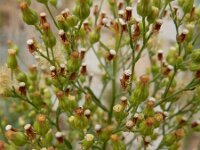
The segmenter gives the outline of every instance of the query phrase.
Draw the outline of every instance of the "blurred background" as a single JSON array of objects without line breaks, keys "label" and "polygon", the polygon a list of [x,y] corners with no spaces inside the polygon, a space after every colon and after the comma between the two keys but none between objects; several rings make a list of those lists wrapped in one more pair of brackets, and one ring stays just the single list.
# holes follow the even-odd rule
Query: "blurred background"
[{"label": "blurred background", "polygon": [[[28,52],[26,46],[26,40],[33,37],[37,37],[38,38],[37,32],[35,32],[35,30],[33,26],[29,26],[23,23],[21,16],[21,15],[18,4],[15,0],[0,0],[0,65],[5,63],[6,61],[8,45],[7,44],[9,40],[13,41],[15,43],[19,46],[20,50],[20,56],[19,56],[21,60],[20,64],[23,69],[26,70],[29,65],[34,63],[34,59],[33,58]],[[161,32],[159,36],[160,38],[160,45],[161,43],[163,49],[166,50],[169,48],[170,44],[174,42],[175,40],[175,34],[176,36],[174,25],[171,21],[167,20],[166,19],[163,25],[165,30],[161,30]],[[200,149],[197,148],[200,143],[200,136],[198,135],[192,134],[186,139],[185,143],[186,143],[183,149],[186,150],[200,150]],[[65,8],[70,8],[70,10],[73,6],[73,1],[75,0],[58,0],[58,7],[57,9],[53,7],[51,8],[52,12],[56,15],[62,10]],[[140,74],[144,72],[145,67],[141,67],[146,65],[148,61],[144,55],[143,60],[139,61],[137,66],[136,69],[138,74]],[[35,3],[35,0],[33,0],[32,7],[37,10],[38,13],[43,12],[47,12],[43,6],[41,4]],[[89,57],[94,59],[92,64],[89,66],[91,70],[93,70],[98,73],[98,72],[99,71],[95,70],[97,62],[93,56],[93,54],[89,54],[88,58]],[[103,7],[104,10],[106,10],[108,5],[106,1],[108,0],[105,0]],[[94,0],[94,4],[99,4],[101,0]],[[200,5],[200,0],[196,0],[196,5]],[[91,62],[91,59],[88,61]]]}]

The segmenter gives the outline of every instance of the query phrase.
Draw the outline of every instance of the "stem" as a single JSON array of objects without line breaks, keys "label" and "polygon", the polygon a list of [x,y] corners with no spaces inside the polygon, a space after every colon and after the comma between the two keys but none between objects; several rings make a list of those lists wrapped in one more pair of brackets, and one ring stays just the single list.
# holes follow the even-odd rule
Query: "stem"
[{"label": "stem", "polygon": [[[113,107],[115,103],[116,97],[115,98],[116,92],[116,82],[117,66],[117,61],[115,57],[113,60],[113,67],[112,65],[113,69],[113,73],[112,77],[113,75],[112,82],[112,99],[110,107],[110,110],[108,115],[109,117],[108,122],[110,123],[112,122],[113,108]],[[120,33],[119,40],[116,40],[116,47],[115,45],[116,54],[118,52],[122,38],[122,35],[124,34]]]},{"label": "stem", "polygon": [[47,9],[56,27],[59,28],[56,22],[50,9],[48,5],[49,4],[45,4],[45,6]]},{"label": "stem", "polygon": [[[128,25],[129,31],[128,29],[130,41],[130,46],[132,50],[132,62],[134,62],[135,58],[135,48],[133,44],[132,37],[131,25]],[[132,89],[132,82],[134,73],[135,63],[132,63],[131,72],[131,78],[130,89]]]}]

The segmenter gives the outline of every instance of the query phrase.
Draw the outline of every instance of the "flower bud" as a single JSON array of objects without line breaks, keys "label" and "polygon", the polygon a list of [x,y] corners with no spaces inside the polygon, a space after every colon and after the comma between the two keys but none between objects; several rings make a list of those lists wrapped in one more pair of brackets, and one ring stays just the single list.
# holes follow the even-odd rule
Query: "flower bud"
[{"label": "flower bud", "polygon": [[102,130],[102,128],[100,124],[96,124],[94,128],[97,134],[99,134]]},{"label": "flower bud", "polygon": [[107,58],[109,61],[113,60],[114,56],[115,58],[116,52],[116,51],[112,49],[111,49],[108,54]]},{"label": "flower bud", "polygon": [[46,22],[46,24],[45,22],[42,26],[44,33],[42,36],[42,38],[44,42],[44,43],[47,47],[52,48],[56,45],[56,38],[50,28],[50,24]]},{"label": "flower bud", "polygon": [[99,32],[100,29],[96,28],[96,29],[90,32],[89,35],[89,40],[91,44],[94,44],[98,42],[100,38],[100,32],[99,34],[100,30]]},{"label": "flower bud", "polygon": [[73,11],[73,12],[80,20],[84,20],[89,16],[90,12],[90,6],[86,1],[85,3],[81,3],[80,5],[80,3],[76,3],[75,7]]},{"label": "flower bud", "polygon": [[137,20],[134,25],[134,29],[132,35],[132,40],[134,41],[138,40],[138,39],[140,36],[141,31],[140,30],[139,23]]},{"label": "flower bud", "polygon": [[161,27],[163,23],[164,22],[160,19],[158,19],[154,25],[152,31],[155,33],[159,32]]},{"label": "flower bud", "polygon": [[168,76],[169,74],[174,68],[172,65],[168,65],[162,69],[164,70],[162,71],[163,75]]},{"label": "flower bud", "polygon": [[70,73],[76,73],[74,72],[78,71],[79,67],[80,67],[81,61],[79,56],[79,52],[77,51],[73,51],[71,54],[70,58],[67,63],[67,68]]},{"label": "flower bud", "polygon": [[180,43],[184,42],[188,33],[189,33],[189,30],[185,29],[184,29],[182,33],[177,37],[177,42]]},{"label": "flower bud", "polygon": [[86,50],[87,49],[83,48],[80,50],[80,56],[81,60],[83,60],[85,56]]},{"label": "flower bud", "polygon": [[81,70],[80,69],[80,74],[85,76],[86,74],[87,76],[87,67],[86,63],[82,63]]},{"label": "flower bud", "polygon": [[159,14],[159,9],[157,7],[153,6],[151,8],[151,13],[148,15],[147,20],[151,23],[152,23],[158,18]]},{"label": "flower bud", "polygon": [[164,60],[163,59],[163,51],[161,50],[159,50],[157,55],[157,59],[160,61]]},{"label": "flower bud", "polygon": [[64,95],[64,92],[62,91],[58,91],[56,94],[57,98],[58,96],[59,103],[59,107],[63,109],[65,111],[67,111],[72,112],[77,106],[77,104],[75,96],[69,95]]},{"label": "flower bud", "polygon": [[198,121],[192,122],[191,126],[192,130],[197,131],[199,132],[200,130],[200,120],[196,120]]},{"label": "flower bud", "polygon": [[194,49],[192,52],[192,61],[195,63],[199,63],[200,61],[200,49]]},{"label": "flower bud", "polygon": [[58,2],[56,1],[58,0],[49,0],[49,1],[52,5],[56,7]]},{"label": "flower bud", "polygon": [[125,150],[126,148],[125,142],[124,144],[117,134],[113,134],[112,136],[111,134],[112,146],[113,150]]},{"label": "flower bud", "polygon": [[137,12],[140,16],[145,17],[149,14],[151,14],[152,9],[151,11],[151,9],[152,5],[150,1],[146,0],[140,0],[139,2],[138,0],[137,7]]},{"label": "flower bud", "polygon": [[29,39],[28,41],[27,39],[27,44],[29,52],[32,53],[36,51],[37,49],[37,45],[36,47],[35,43],[33,39]]},{"label": "flower bud", "polygon": [[124,10],[119,10],[118,13],[119,17],[123,19],[125,15],[125,14]]},{"label": "flower bud", "polygon": [[138,82],[135,89],[131,94],[130,101],[131,105],[135,107],[136,109],[140,103],[147,99],[147,98],[149,94],[148,84],[147,84],[149,80],[149,77],[147,75],[144,75],[140,76],[140,82]]},{"label": "flower bud", "polygon": [[87,108],[84,112],[84,115],[88,118],[86,119],[90,119],[91,113],[92,112],[88,109]]},{"label": "flower bud", "polygon": [[135,125],[133,121],[132,120],[128,120],[126,123],[126,128],[129,130],[131,130],[134,126]]},{"label": "flower bud", "polygon": [[86,134],[83,141],[82,142],[83,146],[85,149],[89,149],[92,145],[94,142],[94,135],[90,134]]},{"label": "flower bud", "polygon": [[145,136],[149,135],[152,135],[154,127],[155,121],[156,120],[152,117],[148,117],[148,118],[140,123],[139,128],[140,131],[142,135],[147,135]]},{"label": "flower bud", "polygon": [[10,129],[8,128],[11,126],[6,126],[6,130],[7,130],[5,134],[6,138],[11,141],[17,146],[24,146],[27,142],[27,137],[21,132],[16,131],[12,130],[12,125]]},{"label": "flower bud", "polygon": [[70,10],[67,8],[65,9],[61,12],[61,13],[64,18],[67,19],[67,18],[70,14]]},{"label": "flower bud", "polygon": [[48,132],[49,128],[49,124],[47,120],[45,115],[41,114],[38,114],[36,118],[36,120],[34,124],[34,129],[36,132],[38,134],[42,136],[43,136]]},{"label": "flower bud", "polygon": [[71,116],[68,120],[70,124],[73,128],[78,129],[84,130],[87,126],[88,122],[88,119],[85,117],[83,108],[82,107],[78,107],[80,108],[77,108],[75,112],[76,112],[76,115],[75,116]]},{"label": "flower bud", "polygon": [[78,23],[79,19],[74,15],[69,15],[66,20],[67,25],[70,27],[75,27]]},{"label": "flower bud", "polygon": [[24,82],[20,82],[19,85],[19,91],[22,93],[20,94],[25,96],[26,94],[26,84]]},{"label": "flower bud", "polygon": [[154,4],[151,4],[159,9],[161,9],[162,5],[162,0],[153,0],[152,3]]},{"label": "flower bud", "polygon": [[151,143],[151,137],[150,136],[146,136],[144,139],[144,145],[147,146]]},{"label": "flower bud", "polygon": [[162,112],[158,112],[154,115],[155,123],[155,127],[159,127],[162,122],[163,122],[164,118],[164,114]]},{"label": "flower bud", "polygon": [[32,124],[26,124],[24,127],[25,132],[27,136],[30,140],[33,140],[36,136],[36,135],[34,131],[32,126],[30,125]]},{"label": "flower bud", "polygon": [[63,133],[61,132],[56,132],[55,136],[58,143],[63,143],[64,141]]},{"label": "flower bud", "polygon": [[21,3],[20,1],[20,6],[22,13],[23,21],[29,25],[35,25],[38,21],[38,16],[36,12],[34,10],[30,9],[28,3],[24,1],[22,1]]},{"label": "flower bud", "polygon": [[126,21],[130,21],[132,16],[132,7],[126,7]]},{"label": "flower bud", "polygon": [[67,42],[68,41],[64,30],[62,29],[59,30],[59,35],[63,43]]},{"label": "flower bud", "polygon": [[183,10],[184,13],[186,14],[191,12],[193,7],[194,1],[195,0],[178,0],[179,7],[180,6],[181,6]]},{"label": "flower bud", "polygon": [[121,78],[120,77],[120,82],[123,89],[125,90],[127,88],[131,81],[130,81],[132,73],[131,74],[131,70],[125,70]]},{"label": "flower bud", "polygon": [[119,18],[119,22],[121,26],[121,32],[125,32],[127,29],[127,23],[125,23],[123,19]]},{"label": "flower bud", "polygon": [[8,68],[12,69],[16,69],[18,65],[16,57],[16,50],[14,49],[8,49],[8,53],[7,64]]},{"label": "flower bud", "polygon": [[120,104],[116,104],[113,108],[114,115],[116,120],[120,122],[123,118],[124,119],[125,116],[127,115],[124,111],[124,109],[122,105]]},{"label": "flower bud", "polygon": [[127,101],[127,97],[123,96],[119,99],[121,100],[121,104],[125,110],[125,108],[126,108],[128,104]]},{"label": "flower bud", "polygon": [[47,13],[44,12],[40,13],[40,24],[43,25],[45,23],[47,23],[46,14]]},{"label": "flower bud", "polygon": [[165,144],[164,145],[168,146],[172,145],[175,141],[175,136],[172,134],[170,133],[166,135],[163,137],[163,142],[161,142]]},{"label": "flower bud", "polygon": [[51,77],[54,78],[57,76],[57,71],[55,66],[50,66]]},{"label": "flower bud", "polygon": [[65,64],[60,64],[60,74],[63,75],[65,74]]},{"label": "flower bud", "polygon": [[177,129],[174,133],[174,137],[175,135],[176,140],[179,140],[184,137],[185,133],[184,129],[180,128],[181,129]]}]

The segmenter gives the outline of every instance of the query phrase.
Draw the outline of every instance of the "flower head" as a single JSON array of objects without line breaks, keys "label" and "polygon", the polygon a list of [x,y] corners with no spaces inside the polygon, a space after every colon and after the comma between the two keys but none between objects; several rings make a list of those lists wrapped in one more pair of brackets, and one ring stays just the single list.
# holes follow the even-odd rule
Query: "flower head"
[{"label": "flower head", "polygon": [[8,66],[2,65],[4,66],[0,66],[0,86],[1,84],[0,89],[0,95],[1,95],[5,94],[6,90],[10,88],[12,82],[11,79],[10,74],[11,74],[10,70],[6,67]]}]

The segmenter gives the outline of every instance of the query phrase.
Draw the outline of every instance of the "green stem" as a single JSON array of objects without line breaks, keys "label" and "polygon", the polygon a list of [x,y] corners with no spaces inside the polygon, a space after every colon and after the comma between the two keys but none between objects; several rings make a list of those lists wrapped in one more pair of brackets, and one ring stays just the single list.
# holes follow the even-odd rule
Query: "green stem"
[{"label": "green stem", "polygon": [[59,28],[56,22],[50,9],[48,4],[45,4],[45,6],[47,9],[56,27]]}]

